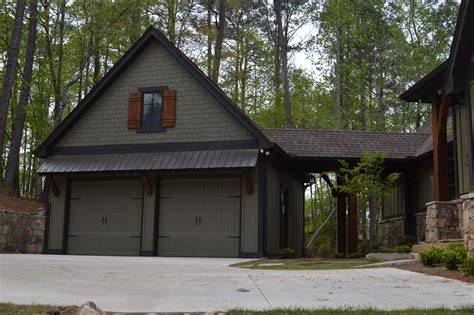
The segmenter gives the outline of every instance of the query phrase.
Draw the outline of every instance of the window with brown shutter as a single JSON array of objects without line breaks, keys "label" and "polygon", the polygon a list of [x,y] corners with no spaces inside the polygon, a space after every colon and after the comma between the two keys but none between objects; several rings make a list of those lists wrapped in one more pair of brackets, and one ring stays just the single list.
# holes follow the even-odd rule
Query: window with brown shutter
[{"label": "window with brown shutter", "polygon": [[131,129],[137,129],[141,127],[141,115],[142,103],[141,105],[142,99],[142,92],[132,92],[129,94],[128,103],[128,128]]},{"label": "window with brown shutter", "polygon": [[173,127],[175,127],[176,104],[176,97],[177,95],[176,90],[172,90],[171,89],[163,91],[163,100],[162,123],[162,127],[168,128]]}]

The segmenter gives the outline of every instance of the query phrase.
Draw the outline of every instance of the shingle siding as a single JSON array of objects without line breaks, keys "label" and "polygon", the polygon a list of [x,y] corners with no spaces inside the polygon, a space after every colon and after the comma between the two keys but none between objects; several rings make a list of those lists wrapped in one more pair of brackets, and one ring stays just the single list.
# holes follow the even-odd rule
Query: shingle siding
[{"label": "shingle siding", "polygon": [[[57,146],[82,146],[114,144],[207,141],[238,140],[254,139],[249,131],[243,126],[185,69],[167,52],[156,42],[152,42],[93,105],[68,133],[60,141]],[[168,128],[166,132],[160,133],[138,133],[127,128],[127,102],[129,93],[143,87],[153,87],[156,86],[167,86],[177,90],[176,127]]]}]

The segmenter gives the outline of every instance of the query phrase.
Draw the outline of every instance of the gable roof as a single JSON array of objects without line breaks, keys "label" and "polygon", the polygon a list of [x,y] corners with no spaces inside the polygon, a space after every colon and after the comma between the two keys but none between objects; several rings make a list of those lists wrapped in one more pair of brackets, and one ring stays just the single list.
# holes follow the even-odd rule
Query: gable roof
[{"label": "gable roof", "polygon": [[456,28],[453,36],[453,40],[451,45],[449,58],[436,68],[400,95],[400,99],[411,102],[415,102],[430,103],[433,95],[439,94],[446,95],[459,93],[463,86],[467,72],[466,70],[471,60],[474,50],[474,0],[462,0],[460,6],[456,24]]},{"label": "gable roof", "polygon": [[470,63],[474,52],[474,0],[462,0],[459,11],[453,41],[451,46],[449,59],[446,72],[443,83],[443,95],[460,93],[459,89],[463,88],[467,67]]},{"label": "gable roof", "polygon": [[169,53],[212,95],[257,139],[261,147],[265,148],[272,145],[259,128],[225,93],[219,86],[206,75],[187,57],[175,46],[157,29],[151,26],[146,31],[92,89],[79,103],[71,112],[50,134],[34,152],[38,156],[43,157],[47,156],[51,147],[58,143],[62,136],[66,134],[94,103],[106,90],[128,67],[148,45],[151,41],[156,40]]},{"label": "gable roof", "polygon": [[430,103],[432,96],[436,94],[440,90],[446,70],[448,64],[448,60],[445,61],[413,85],[399,96],[400,99],[410,102],[415,102]]},{"label": "gable roof", "polygon": [[353,159],[359,159],[365,152],[374,153],[386,152],[386,159],[402,159],[413,158],[417,156],[417,151],[424,143],[429,136],[427,133],[364,132],[362,131],[334,131],[303,129],[262,129],[266,135],[291,157],[298,158]]}]

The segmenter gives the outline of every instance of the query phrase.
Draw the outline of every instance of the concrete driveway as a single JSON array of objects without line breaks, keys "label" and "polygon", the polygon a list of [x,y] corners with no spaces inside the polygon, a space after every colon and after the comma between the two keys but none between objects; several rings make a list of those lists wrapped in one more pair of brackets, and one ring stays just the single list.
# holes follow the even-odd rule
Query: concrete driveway
[{"label": "concrete driveway", "polygon": [[[302,307],[307,308],[372,307],[384,309],[399,309],[412,307],[427,308],[446,306],[452,308],[474,303],[474,286],[458,281],[423,275],[391,268],[350,270],[298,271],[247,270],[228,267],[232,263],[243,261],[239,259],[193,258],[66,256],[1,254],[0,259],[0,301],[27,304],[35,303],[63,305],[77,305],[91,300],[104,310],[128,312],[215,311],[235,308],[260,309],[283,307]],[[249,289],[249,292],[239,292],[240,288]]]}]

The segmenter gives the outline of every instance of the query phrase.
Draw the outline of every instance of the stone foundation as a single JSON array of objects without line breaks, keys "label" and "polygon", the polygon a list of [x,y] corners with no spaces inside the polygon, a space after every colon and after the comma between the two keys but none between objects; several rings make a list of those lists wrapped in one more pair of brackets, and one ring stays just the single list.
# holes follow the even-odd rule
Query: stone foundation
[{"label": "stone foundation", "polygon": [[420,212],[415,214],[416,226],[416,241],[419,242],[424,242],[426,237],[426,212]]},{"label": "stone foundation", "polygon": [[474,254],[474,193],[472,193],[461,196],[460,207],[460,228],[465,245],[470,254]]},{"label": "stone foundation", "polygon": [[0,252],[43,253],[43,251],[45,224],[45,214],[44,210],[33,212],[20,212],[5,210],[0,210]]},{"label": "stone foundation", "polygon": [[380,233],[379,238],[380,245],[383,247],[393,247],[397,246],[400,241],[405,237],[405,226],[404,217],[398,217],[394,218],[387,219],[380,221],[379,228]]},{"label": "stone foundation", "polygon": [[461,239],[461,233],[459,225],[459,215],[458,200],[446,202],[435,201],[427,203],[426,224],[426,242],[437,242],[441,240],[452,239]]}]

